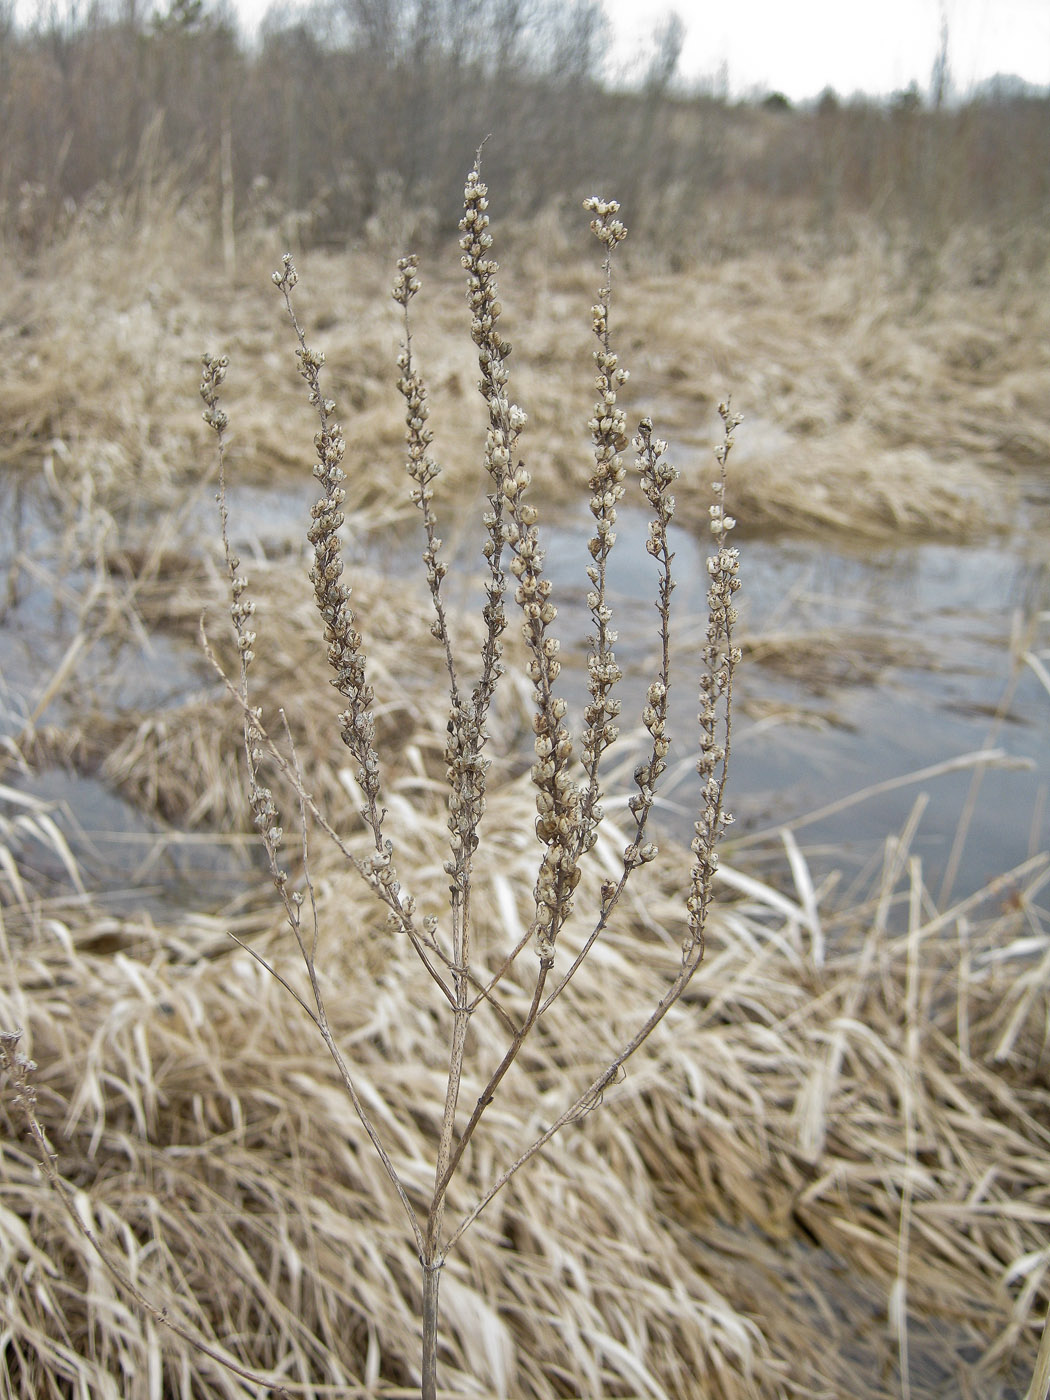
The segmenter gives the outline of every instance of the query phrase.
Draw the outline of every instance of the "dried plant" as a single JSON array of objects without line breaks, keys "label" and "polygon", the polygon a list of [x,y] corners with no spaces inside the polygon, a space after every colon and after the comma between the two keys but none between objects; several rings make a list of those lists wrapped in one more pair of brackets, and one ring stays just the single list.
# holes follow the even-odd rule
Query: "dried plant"
[{"label": "dried plant", "polygon": [[[444,747],[449,843],[445,916],[420,912],[433,904],[434,890],[411,893],[402,883],[386,810],[366,649],[344,572],[341,544],[345,437],[320,379],[325,356],[309,346],[292,298],[298,275],[289,254],[274,277],[296,339],[296,356],[318,423],[314,472],[322,492],[311,513],[312,582],[335,687],[343,701],[338,733],[355,761],[367,850],[335,828],[308,795],[291,740],[276,743],[248,692],[256,641],[247,581],[229,544],[224,485],[219,498],[241,672],[234,686],[242,704],[250,806],[310,984],[305,996],[268,963],[319,1030],[366,1133],[403,1207],[422,1268],[422,1396],[436,1397],[440,1271],[450,1251],[497,1193],[560,1129],[593,1109],[626,1062],[681,997],[702,960],[719,842],[729,819],[724,802],[730,743],[738,557],[727,541],[734,522],[723,506],[726,463],[739,419],[723,404],[724,435],[709,522],[716,548],[709,562],[708,624],[699,680],[699,810],[685,885],[681,963],[657,1003],[590,1082],[568,1091],[562,1112],[516,1155],[486,1175],[464,1157],[508,1073],[615,918],[629,880],[659,854],[648,830],[658,781],[667,764],[672,557],[668,536],[676,474],[646,418],[633,441],[638,482],[652,510],[647,548],[658,566],[659,661],[642,712],[647,752],[634,771],[630,839],[594,908],[577,907],[576,891],[603,821],[603,761],[619,736],[619,682],[608,575],[618,504],[626,488],[627,421],[617,397],[628,376],[614,347],[610,314],[613,254],[626,235],[616,202],[593,198],[585,203],[604,254],[602,286],[592,313],[598,398],[589,425],[593,454],[587,603],[592,622],[582,734],[574,741],[561,688],[557,612],[520,444],[527,417],[508,395],[510,346],[502,332],[485,185],[477,161],[466,182],[460,244],[488,427],[483,458],[489,479],[482,550],[486,571],[481,648],[470,678],[452,636],[444,586],[448,568],[438,531],[428,393],[412,344],[410,305],[420,287],[416,257],[400,260],[393,295],[405,314],[398,387],[405,401],[408,475],[423,524],[423,561],[434,614],[432,629],[447,673],[448,721]],[[318,967],[319,914],[310,869],[308,829],[323,828],[384,908],[387,925],[421,959],[450,1018],[445,1098],[435,1145],[432,1189],[422,1193],[406,1173],[355,1083],[354,1067],[331,1032]],[[519,611],[531,692],[537,869],[528,927],[501,949],[478,948],[473,907],[475,856],[484,840],[490,721],[504,667],[509,592]],[[503,1051],[480,1075],[481,1090],[472,1106],[462,1105],[469,1030],[475,1017],[496,1020]],[[262,774],[275,763],[297,794],[301,852],[298,875],[289,867],[276,801]],[[201,390],[224,472],[227,420],[219,400],[228,360],[205,355]],[[450,1186],[462,1177],[471,1200],[448,1222]]]}]

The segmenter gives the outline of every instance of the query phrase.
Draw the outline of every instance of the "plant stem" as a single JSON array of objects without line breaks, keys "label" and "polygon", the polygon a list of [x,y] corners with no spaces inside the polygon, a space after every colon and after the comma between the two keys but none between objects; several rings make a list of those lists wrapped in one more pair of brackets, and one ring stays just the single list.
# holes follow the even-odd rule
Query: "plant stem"
[{"label": "plant stem", "polygon": [[423,1261],[423,1308],[422,1312],[423,1334],[421,1400],[437,1400],[437,1385],[436,1374],[440,1273],[442,1264]]}]

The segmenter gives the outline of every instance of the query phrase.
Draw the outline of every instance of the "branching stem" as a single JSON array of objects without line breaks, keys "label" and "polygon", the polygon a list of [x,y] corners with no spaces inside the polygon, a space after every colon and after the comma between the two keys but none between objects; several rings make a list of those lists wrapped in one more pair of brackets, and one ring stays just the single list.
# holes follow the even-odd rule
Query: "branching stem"
[{"label": "branching stem", "polygon": [[[626,378],[611,333],[612,254],[627,235],[614,200],[588,199],[593,231],[604,247],[603,283],[592,311],[597,398],[589,425],[593,454],[587,605],[592,621],[581,747],[577,758],[558,684],[562,664],[552,627],[557,615],[519,443],[527,416],[509,397],[507,363],[512,348],[502,333],[485,184],[480,179],[480,152],[466,183],[460,239],[487,426],[484,463],[490,484],[483,550],[486,565],[484,627],[476,681],[463,684],[442,586],[447,573],[432,488],[441,470],[432,453],[428,392],[414,353],[409,304],[420,288],[416,257],[401,258],[393,295],[405,313],[398,386],[405,403],[406,464],[423,529],[422,559],[433,608],[432,627],[449,684],[446,740],[448,925],[442,937],[433,914],[417,922],[414,899],[401,891],[380,800],[380,770],[364,646],[342,575],[343,436],[319,382],[324,356],[310,349],[290,299],[298,276],[289,256],[274,276],[295,332],[299,366],[319,421],[314,472],[324,492],[312,510],[313,586],[337,689],[345,700],[339,732],[355,758],[374,855],[362,859],[335,830],[309,795],[287,724],[283,744],[275,744],[249,700],[247,676],[256,637],[246,626],[254,609],[228,542],[223,462],[225,418],[217,399],[227,362],[206,359],[202,394],[219,441],[221,518],[241,666],[238,684],[228,683],[242,710],[250,805],[311,991],[297,992],[279,969],[253,952],[296,1000],[319,1031],[355,1112],[404,1208],[422,1268],[422,1400],[437,1400],[440,1277],[447,1255],[490,1201],[563,1127],[593,1109],[636,1051],[679,1001],[701,963],[717,859],[715,848],[730,817],[724,808],[733,678],[739,652],[732,642],[738,559],[725,540],[734,523],[723,508],[725,468],[738,418],[723,405],[724,435],[710,523],[717,549],[709,561],[708,624],[700,681],[700,799],[686,903],[681,963],[661,999],[596,1077],[510,1162],[497,1171],[447,1234],[449,1191],[457,1177],[469,1175],[467,1152],[502,1084],[549,1007],[566,991],[617,912],[629,880],[658,853],[646,834],[659,779],[666,769],[673,553],[668,542],[676,474],[646,418],[634,439],[638,483],[651,509],[647,551],[656,560],[659,658],[640,717],[651,741],[628,802],[635,826],[618,874],[604,884],[591,929],[567,969],[553,978],[558,940],[574,910],[574,896],[603,819],[602,758],[619,737],[620,680],[608,579],[618,506],[625,489],[626,420],[617,398]],[[415,1204],[365,1107],[330,1024],[317,966],[320,912],[310,869],[309,823],[324,831],[385,907],[389,924],[409,941],[451,1013],[445,1097],[434,1149],[434,1187],[424,1209]],[[502,671],[508,575],[512,575],[533,695],[535,827],[540,849],[528,929],[483,977],[473,968],[475,863],[486,806],[488,724]],[[465,1122],[458,1124],[472,1018],[491,1007],[506,1033]],[[262,761],[272,762],[297,795],[302,875],[297,890],[279,859],[283,837],[273,796],[259,778]],[[537,955],[530,991],[502,1004],[493,994],[530,944]]]}]

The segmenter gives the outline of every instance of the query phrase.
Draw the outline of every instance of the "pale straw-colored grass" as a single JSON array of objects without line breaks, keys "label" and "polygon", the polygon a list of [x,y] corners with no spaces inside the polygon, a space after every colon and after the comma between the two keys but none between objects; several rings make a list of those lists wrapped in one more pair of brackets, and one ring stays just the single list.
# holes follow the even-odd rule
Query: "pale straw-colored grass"
[{"label": "pale straw-colored grass", "polygon": [[[685,520],[695,491],[697,520],[707,495],[705,458],[718,398],[729,383],[754,409],[738,452],[734,496],[749,527],[794,525],[875,537],[904,533],[966,536],[1003,520],[1010,474],[1045,459],[1050,446],[1045,411],[1050,389],[1047,271],[1014,268],[990,283],[979,278],[964,250],[946,249],[937,280],[917,304],[915,282],[899,251],[862,232],[850,252],[822,258],[792,242],[782,254],[746,253],[670,275],[635,263],[620,292],[619,323],[629,345],[654,346],[637,364],[623,403],[631,411],[659,410],[685,475],[678,513]],[[199,425],[181,387],[194,379],[199,345],[221,338],[241,370],[230,397],[232,469],[240,480],[300,474],[313,423],[293,380],[281,373],[266,278],[280,249],[272,235],[251,240],[232,287],[206,250],[198,214],[158,181],[148,222],[120,208],[85,220],[0,289],[0,344],[7,373],[0,411],[0,453],[12,465],[35,464],[49,451],[62,482],[90,467],[97,502],[111,509],[154,497],[169,507],[186,481],[200,475]],[[402,427],[391,362],[399,331],[386,291],[390,268],[374,251],[332,254],[316,249],[302,264],[301,313],[324,343],[332,385],[347,410],[348,510],[367,510],[376,521],[406,519],[410,511],[398,467]],[[586,330],[577,309],[591,297],[585,238],[531,254],[528,278],[506,309],[520,394],[533,426],[535,476],[545,492],[574,502],[588,469],[586,442],[575,430],[577,404],[590,396]],[[444,486],[465,501],[475,495],[479,437],[465,405],[475,391],[476,369],[463,334],[459,287],[428,298],[415,315],[435,388],[434,426],[443,444]],[[427,284],[442,283],[450,258],[435,254]]]},{"label": "pale straw-colored grass", "polygon": [[[890,841],[875,885],[837,908],[818,890],[796,839],[761,880],[730,855],[708,956],[689,992],[594,1113],[515,1178],[446,1263],[443,1377],[446,1396],[867,1397],[1020,1394],[1032,1375],[1049,1288],[1046,863],[1038,858],[980,894],[938,910],[911,850],[911,828]],[[240,1364],[315,1396],[417,1394],[419,1281],[399,1206],[294,1004],[223,931],[228,927],[296,979],[276,917],[251,897],[235,917],[114,918],[74,892],[43,904],[20,874],[10,843],[0,846],[4,892],[0,1027],[23,1026],[42,1119],[73,1200],[147,1297]],[[754,448],[734,492],[773,519],[866,532],[965,532],[999,517],[1003,483],[989,475],[1045,445],[1046,357],[1031,354],[1049,302],[1021,288],[945,282],[914,319],[891,260],[866,245],[818,272],[800,260],[750,257],[624,288],[619,320],[666,349],[637,375],[639,396],[676,395],[682,442],[704,438],[711,404],[684,391],[675,367],[689,363],[689,383],[734,381],[789,437]],[[157,215],[152,241],[80,233],[5,297],[0,337],[21,389],[0,406],[4,459],[41,461],[72,501],[64,537],[98,586],[78,651],[43,680],[37,701],[71,693],[83,652],[117,631],[161,627],[191,639],[203,606],[216,649],[223,588],[206,561],[164,574],[163,550],[179,540],[146,519],[144,549],[127,504],[177,505],[200,474],[186,395],[211,304],[246,372],[230,416],[252,427],[232,449],[238,474],[299,468],[310,429],[293,382],[265,368],[273,346],[271,301],[238,287],[232,301],[206,283],[192,229]],[[8,1094],[0,1142],[1,1372],[11,1396],[257,1396],[258,1386],[223,1371],[128,1302],[46,1182]],[[325,935],[319,959],[334,1029],[411,1192],[429,1190],[445,1046],[420,967],[400,953],[355,880],[318,845],[314,876]],[[467,1157],[454,1202],[534,1136],[653,1003],[680,957],[682,852],[668,846],[638,891],[506,1081]],[[61,749],[180,825],[244,825],[234,706],[212,692],[171,711],[95,719],[73,713],[64,736],[29,727],[23,758]],[[406,881],[440,891],[447,838],[439,790],[445,716],[424,695],[428,619],[419,601],[362,570],[354,578],[378,695],[395,698],[376,723],[389,766],[387,802]],[[350,502],[376,522],[407,514],[395,445],[400,438],[388,367],[394,313],[369,314],[381,286],[374,262],[315,254],[303,299],[352,414]],[[252,562],[253,589],[273,601],[255,670],[269,706],[284,706],[313,791],[356,840],[346,774],[331,758],[331,700],[291,559]],[[553,384],[570,391],[581,360],[550,290],[572,291],[572,274],[555,273],[511,314],[536,329],[541,356],[522,370],[534,423],[547,428],[537,482],[567,500],[586,468]],[[526,783],[512,758],[492,775],[485,858],[475,870],[480,965],[494,955],[494,934],[525,924],[534,872]],[[474,391],[459,318],[421,308],[418,329],[436,379],[455,397]],[[444,434],[451,497],[470,503],[471,438]],[[478,1017],[464,1094],[479,1093],[497,1043]],[[593,905],[612,846],[598,845],[579,891]],[[518,695],[497,718],[511,755],[522,714]],[[565,1034],[569,1022],[594,1028],[582,1049]],[[989,316],[1010,332],[987,342]],[[708,471],[695,466],[680,501]]]},{"label": "pale straw-colored grass", "polygon": [[[447,1395],[683,1396],[898,1395],[895,1367],[906,1354],[913,1396],[985,1394],[1006,1373],[1022,1386],[1033,1364],[1046,1288],[1045,1221],[1050,1189],[1044,1042],[1047,1017],[1045,861],[938,913],[904,835],[888,845],[884,873],[865,898],[838,909],[822,900],[796,840],[766,882],[729,863],[708,959],[684,1006],[593,1116],[493,1203],[447,1266]],[[2,1023],[22,1025],[39,1070],[40,1107],[64,1177],[146,1295],[249,1367],[308,1384],[308,1393],[411,1393],[418,1298],[402,1222],[337,1085],[317,1062],[302,1019],[270,978],[223,936],[228,925],[295,977],[264,905],[224,923],[187,917],[167,927],[100,914],[83,900],[39,906],[28,895],[7,910]],[[163,1333],[121,1299],[50,1191],[7,1109],[3,1182],[12,1394],[149,1395],[159,1373],[169,1394],[255,1394]],[[320,956],[337,1030],[412,1188],[425,1189],[443,1047],[416,966],[398,954],[357,884],[319,845],[313,852],[326,941]],[[592,980],[575,985],[472,1151],[465,1187],[526,1139],[637,1017],[677,958],[682,914],[674,892],[683,856],[670,847],[616,929],[591,952]],[[369,607],[376,675],[404,677],[390,752],[389,808],[406,876],[418,890],[440,889],[445,840],[432,715],[403,663],[424,649],[426,616],[406,592],[394,608],[367,571],[356,582]],[[257,658],[276,701],[288,704],[300,752],[326,798],[353,806],[340,773],[325,767],[329,697],[294,599],[296,561],[255,565],[271,646]],[[527,917],[532,840],[524,778],[509,766],[490,795],[488,859],[476,870],[480,952]],[[205,725],[206,707],[169,750],[128,738],[126,782],[176,811],[222,788],[236,723]],[[168,625],[189,631],[217,588],[200,572],[168,593]],[[582,1018],[595,1032],[583,1058],[566,1058],[565,1026]],[[585,874],[580,898],[591,900],[618,843],[612,836]],[[487,1044],[481,1036],[474,1074],[483,1073]]]},{"label": "pale straw-colored grass", "polygon": [[[900,1395],[894,1367],[907,1354],[913,1396],[934,1396],[952,1378],[963,1395],[1031,1374],[1048,1285],[1045,1233],[1050,1187],[1044,1047],[1050,942],[1038,899],[1048,880],[1045,860],[1010,884],[936,913],[903,835],[887,847],[885,870],[865,907],[816,909],[800,851],[794,884],[778,890],[727,870],[727,891],[707,959],[688,998],[593,1114],[496,1199],[449,1263],[445,1368],[448,1395],[819,1395]],[[17,919],[6,933],[2,1022],[24,1025],[45,1122],[65,1181],[138,1287],[247,1367],[308,1384],[308,1394],[393,1394],[414,1376],[417,1287],[398,1208],[336,1083],[316,1058],[303,1021],[270,976],[205,926],[139,927],[134,951],[102,956],[84,950],[90,907]],[[5,1098],[6,1370],[13,1395],[149,1394],[158,1367],[169,1394],[255,1394],[152,1325],[121,1297],[49,1188]],[[353,882],[318,849],[324,972],[335,1027],[411,1189],[426,1190],[444,1051],[420,971],[398,951]],[[530,1136],[649,1003],[679,954],[674,852],[664,853],[651,885],[592,958],[590,979],[572,987],[473,1147],[463,1190]],[[478,900],[504,928],[526,909],[529,842],[519,778],[493,794],[491,861],[478,870]],[[440,825],[420,815],[417,792],[393,785],[391,813],[404,822],[402,857],[423,889],[441,856]],[[253,940],[294,980],[277,928]],[[481,1023],[468,1089],[497,1046]],[[594,1040],[565,1058],[580,1017]]]}]

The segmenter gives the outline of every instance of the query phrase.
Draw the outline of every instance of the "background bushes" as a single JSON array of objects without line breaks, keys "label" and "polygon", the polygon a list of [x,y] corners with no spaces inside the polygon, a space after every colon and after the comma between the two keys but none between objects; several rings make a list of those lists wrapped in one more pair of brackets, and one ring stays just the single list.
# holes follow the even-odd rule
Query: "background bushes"
[{"label": "background bushes", "polygon": [[797,110],[776,94],[735,105],[710,87],[687,92],[675,79],[683,29],[673,17],[658,31],[629,88],[604,80],[609,28],[597,0],[329,0],[283,18],[276,10],[250,44],[224,11],[186,0],[154,14],[133,0],[14,24],[12,0],[0,6],[0,125],[6,135],[0,173],[0,230],[6,240],[37,247],[99,198],[146,198],[159,172],[176,173],[181,191],[199,200],[218,231],[279,218],[302,243],[352,244],[410,213],[415,237],[454,229],[462,170],[480,140],[492,132],[485,166],[520,218],[614,182],[633,226],[679,254],[701,238],[710,251],[745,240],[776,242],[799,223],[837,245],[860,214],[910,241],[936,247],[960,224],[986,229],[1009,248],[1023,226],[1035,240],[1050,206],[1050,97],[1016,82],[990,83],[961,105],[927,104],[914,88],[885,102],[824,96]]}]

